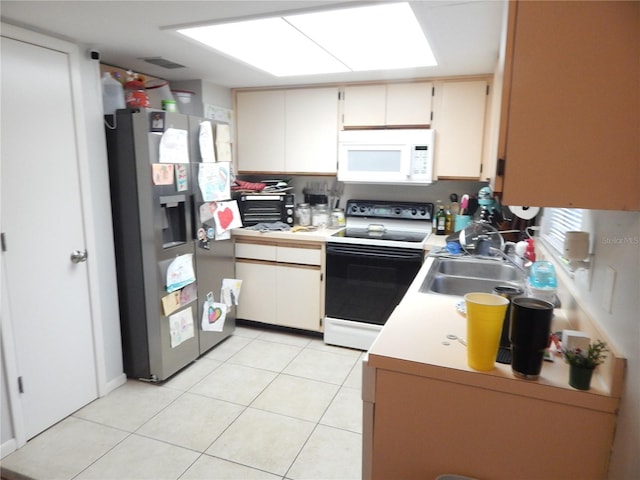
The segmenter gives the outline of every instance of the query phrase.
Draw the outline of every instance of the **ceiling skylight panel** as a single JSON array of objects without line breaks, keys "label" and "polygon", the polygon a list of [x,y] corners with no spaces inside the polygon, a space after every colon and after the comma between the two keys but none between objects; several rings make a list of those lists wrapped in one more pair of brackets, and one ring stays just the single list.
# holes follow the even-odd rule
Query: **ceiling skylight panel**
[{"label": "ceiling skylight panel", "polygon": [[288,16],[284,18],[355,71],[392,69],[428,66],[437,65],[432,51],[410,6],[406,3],[396,3]]},{"label": "ceiling skylight panel", "polygon": [[348,71],[348,68],[286,22],[281,18],[262,19],[177,30],[178,32],[235,58],[277,76],[289,76],[341,72]]}]

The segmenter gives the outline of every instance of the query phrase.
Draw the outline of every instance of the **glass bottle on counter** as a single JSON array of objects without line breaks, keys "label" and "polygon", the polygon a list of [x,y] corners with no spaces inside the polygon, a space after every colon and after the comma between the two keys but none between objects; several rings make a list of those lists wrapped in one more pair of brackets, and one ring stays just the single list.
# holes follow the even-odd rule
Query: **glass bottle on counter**
[{"label": "glass bottle on counter", "polygon": [[453,233],[453,216],[450,205],[447,205],[447,208],[445,212],[445,235],[449,235]]},{"label": "glass bottle on counter", "polygon": [[438,210],[435,216],[435,231],[436,235],[446,235],[446,213],[443,206],[441,202],[438,202]]}]

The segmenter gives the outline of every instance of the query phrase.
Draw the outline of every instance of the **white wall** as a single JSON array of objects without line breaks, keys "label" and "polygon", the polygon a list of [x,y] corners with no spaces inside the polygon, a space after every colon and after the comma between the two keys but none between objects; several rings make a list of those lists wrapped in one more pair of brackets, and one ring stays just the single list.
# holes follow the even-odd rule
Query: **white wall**
[{"label": "white wall", "polygon": [[[617,423],[617,427],[608,480],[625,480],[640,477],[640,394],[640,213],[593,210],[587,210],[585,217],[592,239],[594,257],[593,261],[591,285],[589,285],[588,276],[580,271],[575,280],[581,302],[598,322],[627,360],[627,367],[623,397]],[[610,312],[603,305],[605,274],[608,266],[616,270],[616,276],[612,307]]]},{"label": "white wall", "polygon": [[102,345],[96,346],[97,353],[104,357],[103,384],[99,386],[99,395],[102,396],[126,381],[123,370],[116,270],[111,210],[108,164],[103,116],[102,95],[99,66],[98,61],[90,59],[86,49],[80,63],[84,101],[83,108],[85,114],[86,134],[89,151],[89,169],[88,174],[90,198],[84,198],[85,205],[92,209],[93,225],[92,233],[94,237],[96,252],[91,252],[97,274],[90,279],[98,283],[99,298],[92,298],[92,302],[98,302],[98,308],[102,317]]}]

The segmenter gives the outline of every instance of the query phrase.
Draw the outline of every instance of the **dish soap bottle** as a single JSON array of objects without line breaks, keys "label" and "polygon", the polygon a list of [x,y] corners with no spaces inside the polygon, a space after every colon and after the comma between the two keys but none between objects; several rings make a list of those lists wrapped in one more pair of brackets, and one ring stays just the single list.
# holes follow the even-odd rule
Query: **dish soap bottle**
[{"label": "dish soap bottle", "polygon": [[446,235],[446,213],[442,204],[438,201],[438,211],[435,217],[436,223],[436,227],[435,231],[436,235]]}]

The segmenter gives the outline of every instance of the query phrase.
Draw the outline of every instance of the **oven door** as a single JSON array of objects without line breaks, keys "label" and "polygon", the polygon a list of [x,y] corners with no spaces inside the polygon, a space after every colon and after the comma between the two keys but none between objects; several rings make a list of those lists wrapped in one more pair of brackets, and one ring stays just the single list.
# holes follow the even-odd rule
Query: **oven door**
[{"label": "oven door", "polygon": [[325,307],[327,317],[341,319],[370,324],[383,325],[402,298],[421,267],[424,255],[422,250],[418,249],[338,243],[328,243],[326,253],[326,292]]}]

